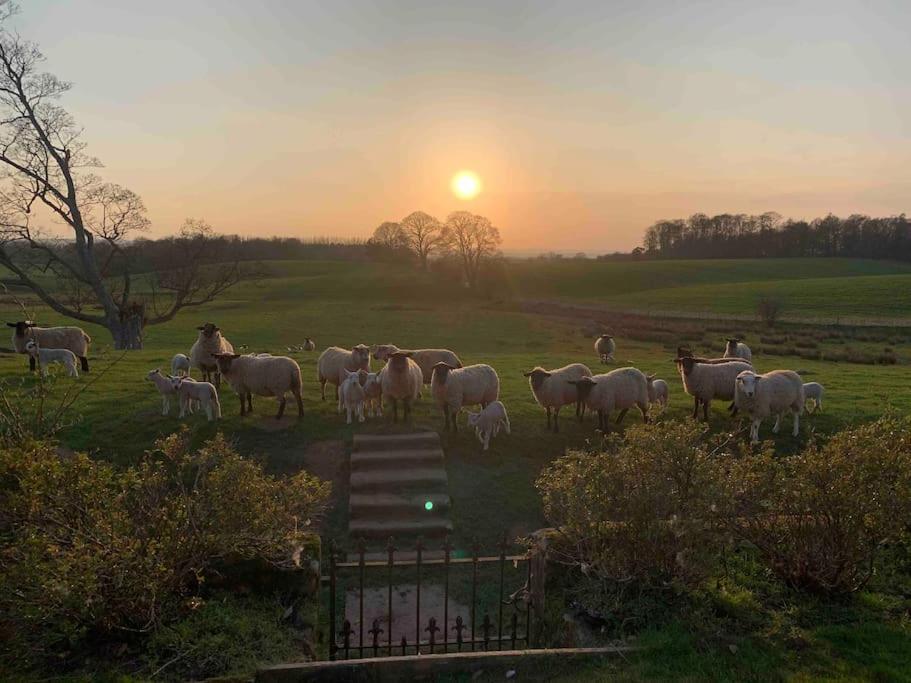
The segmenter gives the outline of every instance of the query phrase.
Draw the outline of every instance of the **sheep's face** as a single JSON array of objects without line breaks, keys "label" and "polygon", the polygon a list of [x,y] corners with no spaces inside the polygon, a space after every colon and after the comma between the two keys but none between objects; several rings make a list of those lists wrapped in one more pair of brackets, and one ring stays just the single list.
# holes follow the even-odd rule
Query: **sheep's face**
[{"label": "sheep's face", "polygon": [[222,374],[226,375],[230,372],[234,359],[240,358],[240,354],[220,353],[218,354],[214,354],[218,371]]},{"label": "sheep's face", "polygon": [[568,380],[568,383],[574,385],[577,390],[579,400],[586,400],[592,389],[596,383],[591,377],[584,377],[578,380]]},{"label": "sheep's face", "polygon": [[207,322],[203,325],[196,328],[202,333],[200,336],[210,340],[218,332],[220,337],[220,328],[212,323]]},{"label": "sheep's face", "polygon": [[744,371],[737,376],[736,381],[738,391],[748,398],[752,398],[755,394],[760,381],[760,377],[754,373],[749,371]]},{"label": "sheep's face", "polygon": [[530,383],[533,389],[536,390],[540,389],[546,379],[551,376],[551,373],[539,367],[535,367],[531,372],[523,373],[525,377],[529,378]]},{"label": "sheep's face", "polygon": [[739,340],[735,338],[726,338],[726,350],[732,353],[736,351],[738,346]]},{"label": "sheep's face", "polygon": [[18,337],[24,337],[27,333],[30,328],[35,327],[35,323],[31,321],[19,321],[14,323],[8,322],[7,321],[6,325],[15,329],[15,335]]},{"label": "sheep's face", "polygon": [[161,375],[160,370],[161,369],[157,368],[152,370],[147,373],[147,380],[152,381],[154,381],[155,377]]},{"label": "sheep's face", "polygon": [[395,352],[399,350],[394,344],[381,344],[372,346],[372,353],[374,360],[385,362]]},{"label": "sheep's face", "polygon": [[682,368],[683,374],[688,376],[690,375],[696,363],[695,359],[691,355],[686,357],[678,358],[676,361],[678,365],[678,369]]},{"label": "sheep's face", "polygon": [[440,384],[445,384],[447,378],[450,371],[456,368],[444,362],[441,362],[434,365],[433,370],[432,379]]},{"label": "sheep's face", "polygon": [[358,344],[351,349],[352,356],[355,363],[356,367],[361,368],[368,369],[370,361],[370,350],[365,344]]},{"label": "sheep's face", "polygon": [[677,357],[680,358],[689,357],[693,357],[692,351],[689,347],[685,346],[677,346]]},{"label": "sheep's face", "polygon": [[365,394],[372,397],[381,395],[381,385],[377,373],[367,373],[367,376],[364,385]]},{"label": "sheep's face", "polygon": [[360,369],[357,374],[358,374],[359,383],[363,386],[365,386],[371,373],[370,373],[363,369]]},{"label": "sheep's face", "polygon": [[33,340],[29,340],[25,347],[27,353],[31,355],[37,355],[39,348],[38,344]]},{"label": "sheep's face", "polygon": [[389,356],[388,365],[391,371],[398,372],[404,372],[408,366],[408,359],[412,354],[409,352],[396,351]]},{"label": "sheep's face", "polygon": [[606,334],[601,334],[603,335],[600,335],[599,339],[603,341],[607,340],[611,340],[614,338],[610,335]]},{"label": "sheep's face", "polygon": [[468,412],[468,425],[472,427],[477,427],[481,416],[480,412],[474,413],[476,412]]}]

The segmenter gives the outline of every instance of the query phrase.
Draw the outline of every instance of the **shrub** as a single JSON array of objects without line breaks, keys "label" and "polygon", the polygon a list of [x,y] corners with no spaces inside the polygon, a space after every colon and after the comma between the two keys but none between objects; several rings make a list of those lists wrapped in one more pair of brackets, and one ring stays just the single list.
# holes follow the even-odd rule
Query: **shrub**
[{"label": "shrub", "polygon": [[119,634],[147,632],[181,614],[190,598],[221,564],[244,559],[260,559],[280,567],[295,568],[294,554],[328,497],[329,485],[303,472],[284,480],[265,475],[260,466],[239,456],[220,434],[197,450],[191,450],[186,429],[160,441],[137,467],[121,471],[81,454],[62,458],[50,443],[34,443],[22,448],[0,448],[0,526],[5,531],[0,541],[0,614],[37,655],[56,655],[82,640]]},{"label": "shrub", "polygon": [[782,301],[776,297],[772,296],[763,296],[758,299],[756,310],[759,317],[767,327],[773,327],[780,317],[783,307]]},{"label": "shrub", "polygon": [[899,538],[911,522],[911,419],[887,416],[873,423],[841,431],[822,446],[812,445],[792,457],[778,458],[769,449],[755,456],[732,459],[724,482],[725,497],[718,519],[736,537],[756,546],[773,572],[794,588],[828,594],[849,593],[863,588],[873,574],[877,552],[888,542]]}]

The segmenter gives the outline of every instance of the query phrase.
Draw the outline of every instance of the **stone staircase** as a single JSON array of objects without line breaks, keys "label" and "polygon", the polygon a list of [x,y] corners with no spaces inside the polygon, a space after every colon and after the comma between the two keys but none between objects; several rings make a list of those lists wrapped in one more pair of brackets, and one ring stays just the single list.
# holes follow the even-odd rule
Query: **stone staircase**
[{"label": "stone staircase", "polygon": [[452,531],[452,524],[449,518],[450,501],[444,455],[436,431],[396,435],[355,434],[350,464],[349,533],[351,538],[375,539],[442,536]]}]

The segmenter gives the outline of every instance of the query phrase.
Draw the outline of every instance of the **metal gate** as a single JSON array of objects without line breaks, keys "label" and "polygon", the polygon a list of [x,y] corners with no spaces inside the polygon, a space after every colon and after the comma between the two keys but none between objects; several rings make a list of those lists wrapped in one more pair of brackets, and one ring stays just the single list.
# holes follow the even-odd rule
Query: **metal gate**
[{"label": "metal gate", "polygon": [[[366,543],[361,539],[353,556],[358,559],[342,561],[342,550],[331,540],[328,553],[329,587],[329,656],[331,660],[389,656],[487,650],[515,649],[517,645],[533,649],[535,612],[543,606],[543,581],[538,580],[534,553],[508,554],[509,546],[504,535],[495,555],[482,555],[478,543],[471,544],[470,552],[453,556],[453,547],[448,536],[436,552],[418,539],[411,554],[397,549],[391,537],[383,552],[385,559],[367,559]],[[393,636],[395,618],[411,615],[395,614],[393,596],[397,581],[400,588],[403,580],[412,580],[415,594],[413,632]],[[378,583],[385,588],[385,603],[380,616],[374,616],[369,628],[365,628],[365,585]],[[429,570],[435,572],[442,581],[442,614],[437,606],[421,611],[422,588],[428,587],[426,574]],[[461,581],[461,586],[470,585],[470,605],[450,610],[450,579]],[[496,604],[479,609],[479,579],[488,582],[481,584],[486,593],[491,591],[490,581],[496,581]],[[353,587],[345,589],[346,605],[341,621],[337,613],[339,581],[345,581]],[[506,571],[510,565],[513,584],[506,588]],[[355,623],[346,613],[356,606]],[[514,587],[517,577],[524,579],[524,584]],[[478,578],[485,574],[492,575],[490,580]]]}]

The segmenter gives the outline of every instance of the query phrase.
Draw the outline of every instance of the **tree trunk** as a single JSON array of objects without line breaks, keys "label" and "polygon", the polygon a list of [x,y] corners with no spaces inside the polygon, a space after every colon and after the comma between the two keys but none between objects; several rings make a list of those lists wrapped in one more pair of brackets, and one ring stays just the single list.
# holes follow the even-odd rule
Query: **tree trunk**
[{"label": "tree trunk", "polygon": [[107,326],[114,340],[114,348],[118,350],[141,350],[143,346],[143,331],[145,323],[144,306],[135,304],[126,311],[122,312],[117,318],[108,322]]}]

